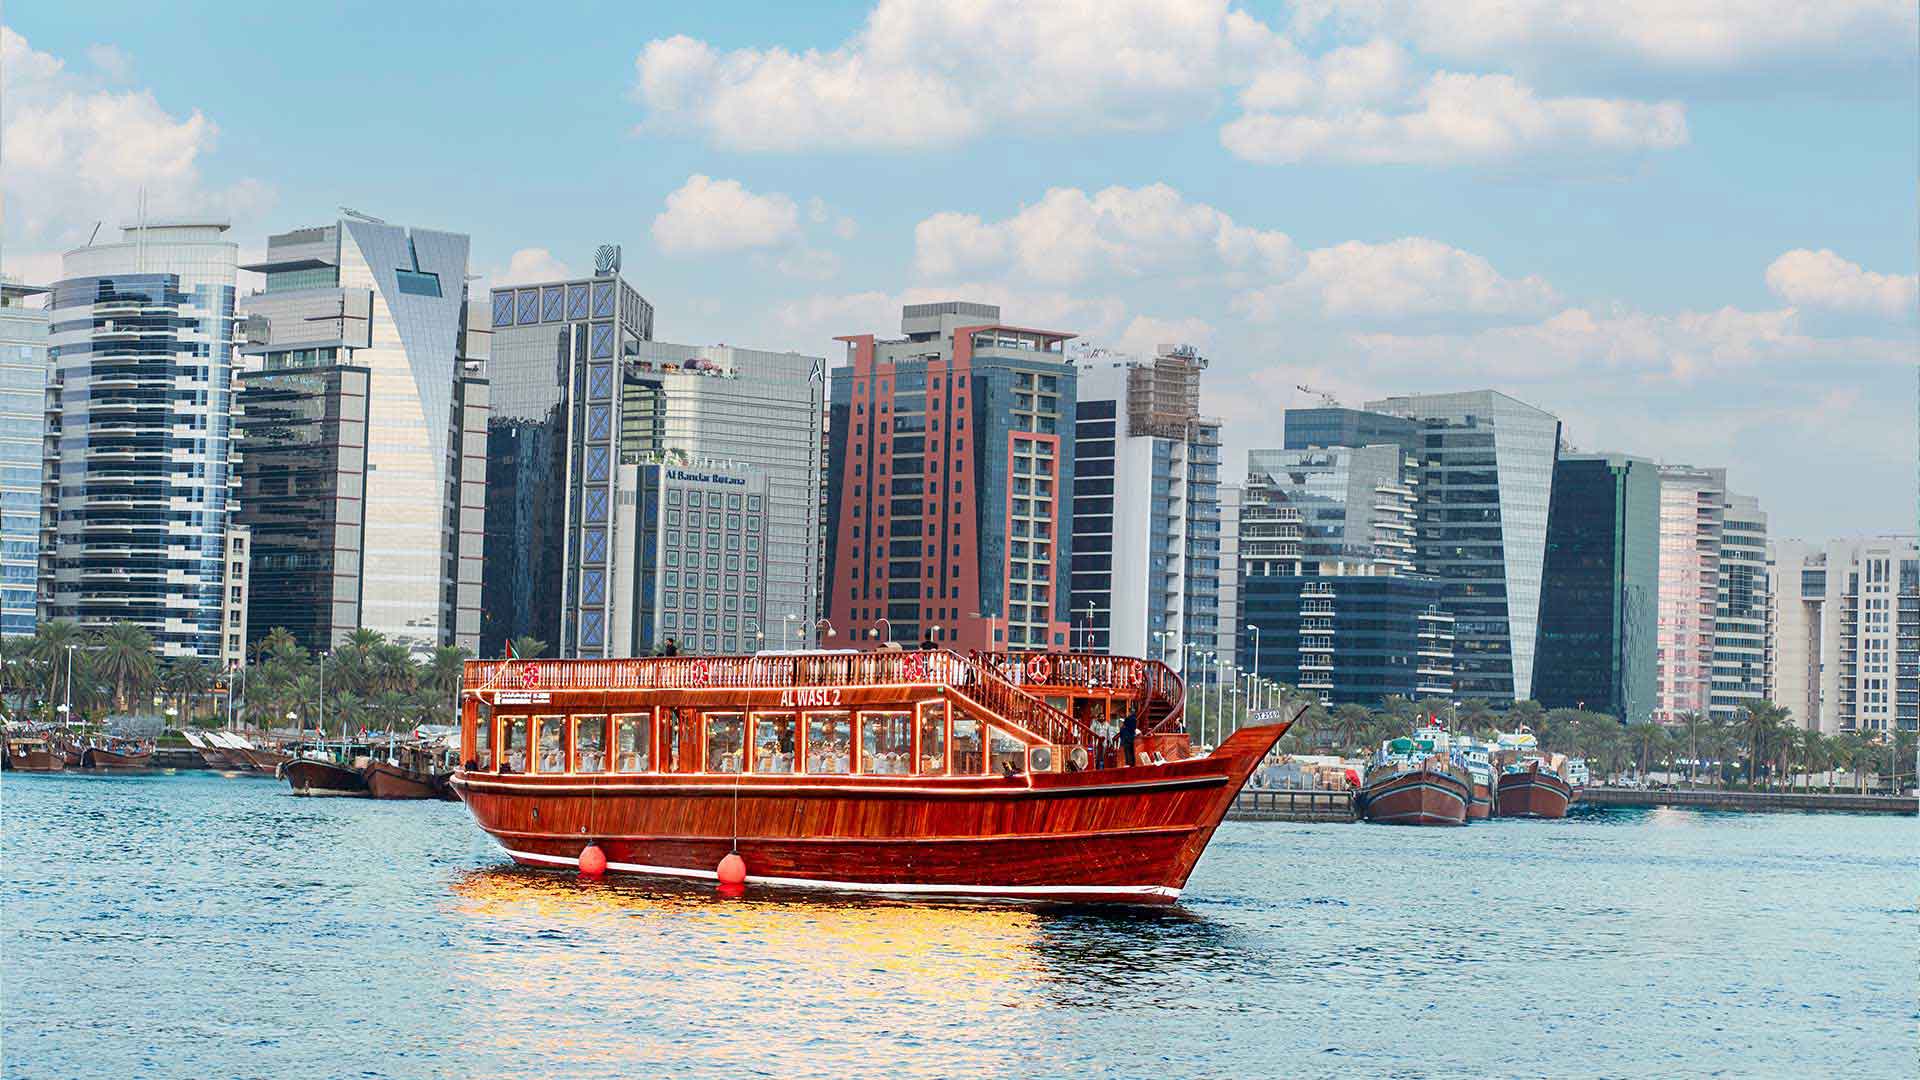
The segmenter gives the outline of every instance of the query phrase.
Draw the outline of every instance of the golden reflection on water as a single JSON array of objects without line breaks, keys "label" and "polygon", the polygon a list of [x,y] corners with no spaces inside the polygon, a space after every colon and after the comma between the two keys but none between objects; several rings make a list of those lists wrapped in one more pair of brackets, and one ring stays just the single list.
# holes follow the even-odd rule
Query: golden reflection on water
[{"label": "golden reflection on water", "polygon": [[[449,914],[457,924],[453,979],[476,1011],[465,1019],[468,1048],[486,1058],[523,1062],[530,1054],[549,1067],[571,1059],[600,1068],[756,1062],[778,1074],[933,1076],[994,1073],[1011,1062],[982,1052],[981,1024],[994,1027],[990,1044],[1019,1046],[1050,1035],[1044,1015],[1055,975],[1042,955],[1043,915],[1018,907],[932,905],[751,889],[740,899],[719,898],[711,885],[615,879],[595,884],[565,874],[496,869],[469,872],[455,881]],[[871,1061],[871,1046],[913,1047],[911,1060]]]}]

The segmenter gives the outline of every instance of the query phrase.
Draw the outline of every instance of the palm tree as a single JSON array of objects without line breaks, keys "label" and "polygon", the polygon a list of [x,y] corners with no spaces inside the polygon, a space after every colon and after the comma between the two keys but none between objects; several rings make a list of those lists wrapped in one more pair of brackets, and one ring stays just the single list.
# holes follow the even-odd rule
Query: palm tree
[{"label": "palm tree", "polygon": [[150,691],[156,678],[157,664],[153,638],[144,628],[129,622],[116,622],[99,635],[95,646],[99,651],[98,664],[102,676],[114,686],[114,708],[124,712],[134,697]]},{"label": "palm tree", "polygon": [[1331,714],[1331,726],[1343,753],[1351,753],[1356,745],[1356,741],[1369,726],[1373,715],[1365,707],[1350,703],[1337,706]]},{"label": "palm tree", "polygon": [[1649,774],[1649,760],[1655,744],[1664,737],[1663,728],[1650,720],[1637,722],[1628,726],[1626,732],[1633,743],[1639,747],[1640,774],[1643,778]]},{"label": "palm tree", "polygon": [[405,723],[409,710],[409,701],[407,695],[397,690],[389,690],[380,694],[372,703],[369,710],[373,719],[387,730],[393,730]]},{"label": "palm tree", "polygon": [[291,632],[282,627],[275,627],[258,643],[258,653],[262,662],[271,657],[287,654],[300,647]]},{"label": "palm tree", "polygon": [[528,659],[543,656],[549,644],[528,634],[513,638],[511,642],[514,656],[520,659]]},{"label": "palm tree", "polygon": [[163,678],[163,683],[170,694],[174,695],[181,709],[181,726],[185,726],[193,719],[195,702],[214,688],[214,671],[198,657],[190,656],[176,661],[169,666]]},{"label": "palm tree", "polygon": [[450,701],[460,688],[464,678],[466,660],[470,658],[470,654],[463,648],[456,646],[440,646],[434,650],[426,669],[426,684],[428,689],[443,701]]},{"label": "palm tree", "polygon": [[334,696],[330,703],[329,716],[337,722],[343,732],[353,731],[366,726],[369,718],[369,704],[365,698],[351,690],[345,690]]},{"label": "palm tree", "polygon": [[378,686],[387,691],[404,692],[411,690],[417,681],[417,670],[411,655],[404,646],[392,643],[379,646],[373,652],[370,659],[370,670]]},{"label": "palm tree", "polygon": [[39,623],[27,648],[27,655],[41,666],[46,679],[46,700],[50,703],[64,701],[69,646],[79,649],[85,647],[85,634],[74,620],[56,619]]}]

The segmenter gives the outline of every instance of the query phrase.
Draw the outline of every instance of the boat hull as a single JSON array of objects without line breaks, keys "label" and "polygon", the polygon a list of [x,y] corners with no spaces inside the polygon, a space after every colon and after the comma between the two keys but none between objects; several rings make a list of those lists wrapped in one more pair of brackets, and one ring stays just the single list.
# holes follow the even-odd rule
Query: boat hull
[{"label": "boat hull", "polygon": [[1467,808],[1467,820],[1487,820],[1494,814],[1494,794],[1490,784],[1476,780],[1470,785],[1470,796]]},{"label": "boat hull", "polygon": [[1503,817],[1519,817],[1557,819],[1565,816],[1572,798],[1572,787],[1555,773],[1544,771],[1526,771],[1503,774],[1498,780],[1498,812]]},{"label": "boat hull", "polygon": [[5,755],[5,767],[10,771],[33,772],[55,772],[64,771],[66,766],[63,756],[57,752],[41,750],[35,750],[17,753],[10,751]]},{"label": "boat hull", "polygon": [[305,759],[293,759],[281,766],[280,772],[296,795],[366,797],[370,795],[366,779],[360,772],[328,762]]},{"label": "boat hull", "polygon": [[448,797],[444,778],[415,772],[383,761],[373,761],[362,771],[369,793],[375,799],[440,799]]},{"label": "boat hull", "polygon": [[152,759],[152,752],[127,753],[119,752],[99,747],[89,747],[82,751],[82,766],[91,769],[146,769],[151,767]]},{"label": "boat hull", "polygon": [[1448,773],[1425,768],[1409,770],[1369,783],[1363,791],[1363,814],[1368,821],[1385,824],[1437,826],[1466,824],[1470,797],[1468,783]]},{"label": "boat hull", "polygon": [[712,880],[721,859],[736,849],[745,861],[748,883],[908,895],[1108,903],[1164,904],[1174,902],[1236,793],[1287,724],[1242,729],[1210,757],[1165,764],[1004,778],[718,776],[714,775],[558,776],[456,772],[453,783],[477,821],[519,863],[534,866],[575,866],[587,843],[598,843],[612,871]]}]

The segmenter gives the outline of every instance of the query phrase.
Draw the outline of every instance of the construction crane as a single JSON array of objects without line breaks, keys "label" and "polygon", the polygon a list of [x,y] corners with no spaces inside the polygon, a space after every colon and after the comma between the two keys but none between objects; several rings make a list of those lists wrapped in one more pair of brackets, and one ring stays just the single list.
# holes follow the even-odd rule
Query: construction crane
[{"label": "construction crane", "polygon": [[1330,408],[1339,408],[1340,402],[1335,395],[1326,391],[1302,384],[1296,384],[1296,390],[1314,395],[1320,398],[1324,406]]}]

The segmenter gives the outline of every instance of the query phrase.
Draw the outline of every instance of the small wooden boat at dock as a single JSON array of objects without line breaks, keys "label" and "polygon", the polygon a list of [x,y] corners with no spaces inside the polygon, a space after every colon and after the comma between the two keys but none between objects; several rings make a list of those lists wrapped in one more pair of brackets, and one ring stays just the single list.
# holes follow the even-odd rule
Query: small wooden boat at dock
[{"label": "small wooden boat at dock", "polygon": [[147,769],[152,766],[153,749],[151,745],[135,746],[128,743],[115,746],[92,745],[82,751],[82,766],[89,769],[112,770],[132,770]]},{"label": "small wooden boat at dock", "polygon": [[371,793],[362,769],[314,758],[296,757],[280,766],[279,771],[295,795],[318,796],[369,797]]},{"label": "small wooden boat at dock", "polygon": [[[1240,729],[1209,755],[1192,757],[1182,721],[1183,685],[1158,662],[1091,654],[962,655],[948,650],[867,652],[816,652],[605,660],[469,661],[462,696],[461,767],[451,781],[477,822],[522,865],[575,868],[588,856],[611,871],[713,880],[724,857],[740,856],[746,883],[937,897],[1155,904],[1173,903],[1240,787],[1305,705],[1289,705],[1272,723]],[[1129,715],[1140,732],[1132,757],[1094,730]]]},{"label": "small wooden boat at dock", "polygon": [[0,759],[0,763],[7,771],[32,772],[60,772],[66,768],[64,756],[49,743],[47,739],[37,736],[10,737],[6,739],[4,759]]},{"label": "small wooden boat at dock", "polygon": [[1573,796],[1573,790],[1569,782],[1545,762],[1536,759],[1520,765],[1511,766],[1498,777],[1498,812],[1503,817],[1519,817],[1556,819],[1565,817]]}]

